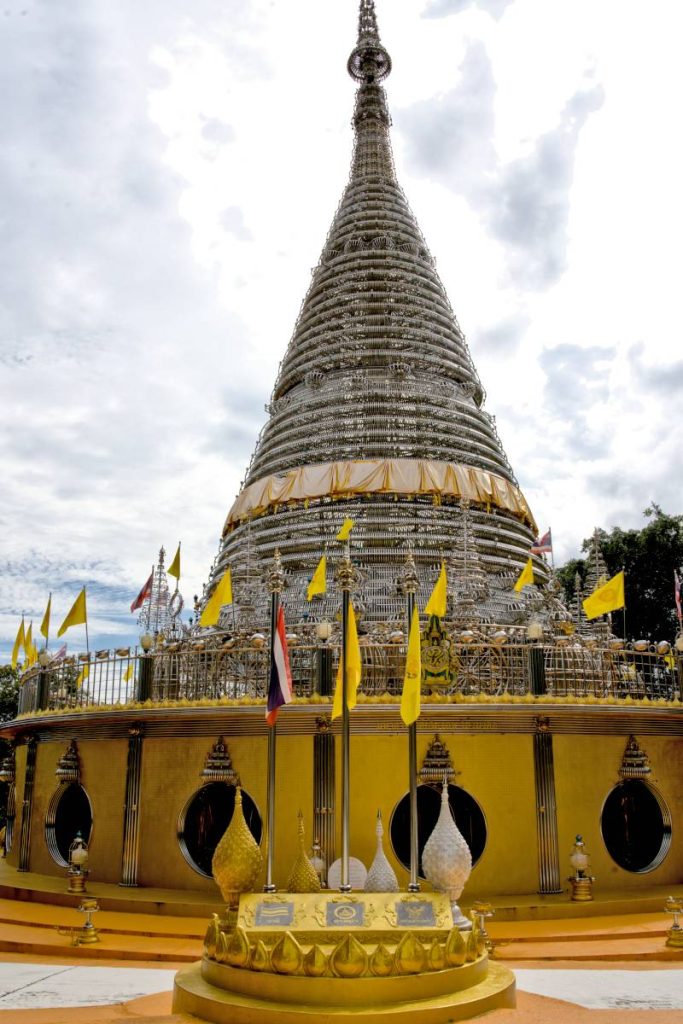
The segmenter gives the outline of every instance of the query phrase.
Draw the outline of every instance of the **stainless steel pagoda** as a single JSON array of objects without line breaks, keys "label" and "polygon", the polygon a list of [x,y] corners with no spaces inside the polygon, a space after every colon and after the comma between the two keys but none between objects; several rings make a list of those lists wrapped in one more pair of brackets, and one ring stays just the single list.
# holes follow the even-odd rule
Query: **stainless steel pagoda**
[{"label": "stainless steel pagoda", "polygon": [[[382,83],[391,72],[391,58],[380,41],[373,0],[361,0],[357,45],[348,59],[348,72],[358,85],[353,121],[354,143],[351,173],[281,366],[268,408],[269,418],[259,438],[241,491],[227,516],[221,546],[206,592],[225,569],[231,567],[238,624],[267,622],[263,567],[278,546],[287,576],[286,602],[289,620],[334,618],[339,597],[333,593],[306,603],[307,584],[326,544],[334,560],[334,536],[345,516],[353,517],[352,557],[360,572],[355,602],[367,622],[402,620],[405,606],[399,584],[407,550],[412,550],[419,578],[418,601],[422,607],[444,557],[449,565],[449,615],[503,623],[519,620],[528,599],[511,588],[528,555],[536,527],[490,417],[483,407],[484,392],[463,335],[419,227],[396,178],[390,139],[391,120]],[[545,562],[535,559],[537,582],[547,579]]]}]

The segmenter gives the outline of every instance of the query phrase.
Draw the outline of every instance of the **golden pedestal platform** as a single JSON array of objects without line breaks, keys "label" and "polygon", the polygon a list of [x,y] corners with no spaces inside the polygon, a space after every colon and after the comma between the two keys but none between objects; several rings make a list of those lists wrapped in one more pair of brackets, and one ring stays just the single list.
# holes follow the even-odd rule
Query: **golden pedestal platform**
[{"label": "golden pedestal platform", "polygon": [[[247,976],[254,982],[255,993],[248,994],[237,989],[218,987],[202,974],[207,961],[183,969],[176,974],[173,1001],[173,1013],[187,1013],[216,1024],[319,1024],[323,1022],[342,1024],[365,1021],[375,1024],[446,1024],[451,1021],[470,1019],[496,1008],[515,1008],[515,980],[512,971],[498,964],[490,964],[484,958],[474,966],[481,968],[481,980],[462,990],[449,990],[462,968],[453,968],[427,975],[379,979],[298,978],[281,975],[264,975],[223,967],[222,983],[236,985]],[[438,991],[431,995],[425,994],[428,987],[416,984],[426,978]]]},{"label": "golden pedestal platform", "polygon": [[409,1021],[430,1024],[469,1019],[499,1007],[515,1007],[515,980],[511,970],[490,962],[481,942],[477,947],[476,935],[465,938],[454,928],[450,904],[443,894],[318,893],[312,894],[242,895],[238,913],[228,922],[214,918],[207,932],[204,960],[178,972],[175,979],[173,1009],[216,1024],[301,1024],[326,1021],[345,1024],[364,1019],[373,1024],[402,1024]]}]

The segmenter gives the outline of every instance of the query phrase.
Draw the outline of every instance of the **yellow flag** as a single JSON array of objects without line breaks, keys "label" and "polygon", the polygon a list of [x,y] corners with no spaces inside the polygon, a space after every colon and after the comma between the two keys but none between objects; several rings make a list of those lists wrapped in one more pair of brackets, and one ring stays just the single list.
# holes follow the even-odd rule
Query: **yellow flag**
[{"label": "yellow flag", "polygon": [[353,519],[346,517],[344,522],[336,537],[336,541],[344,541],[348,539],[351,531],[355,524]]},{"label": "yellow flag", "polygon": [[76,680],[76,687],[79,688],[81,687],[85,679],[87,679],[89,675],[89,666],[86,662],[83,666]]},{"label": "yellow flag", "polygon": [[47,641],[49,638],[49,633],[51,610],[51,595],[50,593],[47,605],[40,628],[40,632]]},{"label": "yellow flag", "polygon": [[401,717],[405,725],[409,725],[415,722],[420,714],[421,678],[422,674],[421,661],[421,643],[419,617],[417,607],[415,607],[412,616],[406,660],[404,682],[400,709]]},{"label": "yellow flag", "polygon": [[208,601],[200,617],[199,625],[204,627],[216,625],[218,623],[221,610],[223,606],[233,604],[231,575],[231,571],[229,567],[220,580]]},{"label": "yellow flag", "polygon": [[58,637],[61,637],[66,630],[72,626],[82,624],[87,624],[86,595],[86,588],[84,586],[61,625],[58,631]]},{"label": "yellow flag", "polygon": [[435,615],[441,618],[445,616],[447,607],[447,578],[445,562],[442,561],[440,573],[431,595],[425,608],[425,614],[430,615]]},{"label": "yellow flag", "polygon": [[179,544],[175,556],[171,564],[167,570],[167,574],[174,576],[179,581],[181,573],[180,568],[180,553],[181,545]]},{"label": "yellow flag", "polygon": [[18,662],[20,649],[25,647],[24,621],[22,617],[13,648],[11,660],[12,669],[16,669]]},{"label": "yellow flag", "polygon": [[317,594],[326,594],[326,557],[324,554],[320,560],[312,577],[307,590],[307,600],[311,601],[312,597]]},{"label": "yellow flag", "polygon": [[134,664],[131,662],[126,671],[123,677],[123,682],[129,682],[133,678],[134,668]]},{"label": "yellow flag", "polygon": [[25,661],[27,668],[34,664],[37,657],[37,653],[32,638],[32,622],[31,622],[25,634],[24,648],[26,657]]},{"label": "yellow flag", "polygon": [[521,592],[524,586],[530,585],[534,585],[534,578],[532,560],[530,557],[525,564],[513,588],[517,592]]},{"label": "yellow flag", "polygon": [[[349,601],[349,608],[346,643],[346,697],[349,710],[356,706],[358,688],[361,678],[361,656],[353,605]],[[339,665],[336,679],[332,713],[332,720],[342,715],[343,688],[342,675],[342,669],[343,659],[340,651]]]},{"label": "yellow flag", "polygon": [[625,603],[624,582],[624,571],[622,570],[595,591],[583,601],[583,608],[587,619],[592,619],[624,607]]}]

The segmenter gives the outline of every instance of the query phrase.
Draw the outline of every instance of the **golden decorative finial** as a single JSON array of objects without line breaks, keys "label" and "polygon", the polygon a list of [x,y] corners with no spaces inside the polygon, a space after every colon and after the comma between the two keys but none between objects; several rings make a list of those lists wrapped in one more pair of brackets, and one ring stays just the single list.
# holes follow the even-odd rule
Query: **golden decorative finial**
[{"label": "golden decorative finial", "polygon": [[276,548],[274,552],[273,560],[267,574],[268,588],[270,593],[281,593],[284,588],[285,575],[282,565],[280,551]]},{"label": "golden decorative finial", "polygon": [[287,883],[287,891],[291,893],[304,893],[319,892],[321,888],[320,879],[311,861],[306,853],[303,815],[300,809],[298,815],[298,853]]},{"label": "golden decorative finial", "polygon": [[409,548],[406,558],[404,571],[401,583],[401,588],[404,595],[413,594],[417,592],[419,584],[414,558],[412,551]]},{"label": "golden decorative finial", "polygon": [[212,873],[228,906],[236,906],[240,893],[254,891],[262,866],[262,857],[261,852],[246,823],[243,813],[241,787],[236,788],[234,813],[227,829],[217,846],[212,861]]}]

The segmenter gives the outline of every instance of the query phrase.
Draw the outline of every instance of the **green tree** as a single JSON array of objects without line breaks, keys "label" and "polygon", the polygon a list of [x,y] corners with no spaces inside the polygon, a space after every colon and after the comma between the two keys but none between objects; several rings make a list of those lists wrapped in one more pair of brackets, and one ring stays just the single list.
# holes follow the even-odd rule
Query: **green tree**
[{"label": "green tree", "polygon": [[[19,691],[18,672],[9,665],[2,665],[0,669],[0,723],[12,720],[16,717],[18,706],[18,695]],[[8,788],[6,783],[0,783],[0,829],[5,826]],[[4,759],[10,751],[10,744],[5,740],[0,738],[0,762]]]},{"label": "green tree", "polygon": [[[673,640],[678,629],[674,600],[674,570],[680,573],[683,562],[683,516],[670,516],[654,503],[643,512],[648,523],[640,530],[626,530],[616,527],[609,532],[598,531],[601,549],[610,575],[625,569],[626,633],[628,639]],[[557,572],[569,600],[574,596],[576,573],[584,581],[586,577],[587,559],[572,559]],[[624,612],[614,612],[613,617],[613,632],[618,635],[624,635]],[[592,538],[583,541],[582,550],[588,553],[592,544]]]}]

